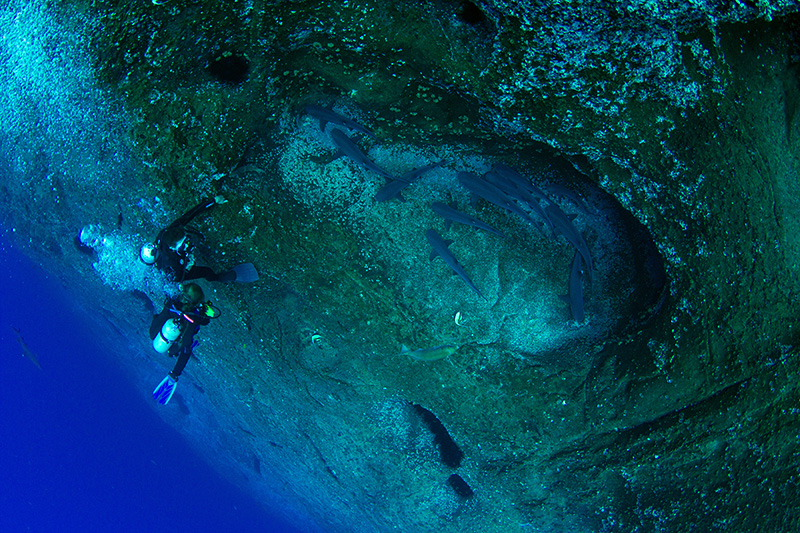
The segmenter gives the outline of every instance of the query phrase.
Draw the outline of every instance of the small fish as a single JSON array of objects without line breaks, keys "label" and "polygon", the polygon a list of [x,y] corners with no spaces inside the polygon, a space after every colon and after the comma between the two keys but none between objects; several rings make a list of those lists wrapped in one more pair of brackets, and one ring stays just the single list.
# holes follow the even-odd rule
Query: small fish
[{"label": "small fish", "polygon": [[401,351],[398,355],[404,355],[420,361],[434,361],[443,359],[455,353],[460,347],[456,345],[444,345],[428,348],[414,350],[410,350],[403,344]]},{"label": "small fish", "polygon": [[480,296],[485,299],[486,298],[473,283],[448,247],[453,241],[449,240],[445,241],[435,230],[431,229],[426,232],[426,237],[433,249],[429,259],[433,260],[436,256],[440,256],[448,266],[452,269],[455,274],[459,275],[466,284]]},{"label": "small fish", "polygon": [[337,157],[345,156],[349,158],[359,165],[391,180],[400,180],[381,168],[368,157],[353,141],[345,132],[339,129],[333,129],[330,134],[331,138],[338,149]]},{"label": "small fish", "polygon": [[305,113],[320,121],[320,129],[324,131],[326,125],[329,123],[335,124],[349,129],[361,132],[374,138],[376,137],[371,131],[352,120],[337,113],[330,109],[315,105],[310,104],[303,107]]},{"label": "small fish", "polygon": [[41,367],[39,362],[38,357],[28,346],[21,335],[20,330],[12,326],[12,330],[13,329],[17,335],[17,340],[20,345],[22,349],[22,356],[27,358],[41,370]]}]

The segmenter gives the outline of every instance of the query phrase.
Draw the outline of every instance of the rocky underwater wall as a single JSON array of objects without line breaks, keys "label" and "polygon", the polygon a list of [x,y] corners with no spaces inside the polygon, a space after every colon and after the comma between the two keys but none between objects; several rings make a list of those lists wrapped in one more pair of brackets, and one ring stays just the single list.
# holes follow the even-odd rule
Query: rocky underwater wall
[{"label": "rocky underwater wall", "polygon": [[146,328],[174,284],[137,260],[138,248],[201,199],[223,194],[228,201],[194,223],[197,261],[219,270],[252,261],[261,275],[255,284],[201,284],[223,314],[203,330],[173,401],[158,410],[226,473],[309,530],[346,531],[690,531],[796,529],[798,433],[794,296],[798,288],[798,117],[800,61],[798,5],[790,2],[524,2],[435,0],[411,3],[345,2],[168,2],[123,4],[7,3],[0,12],[0,114],[2,224],[18,245],[73,289],[77,304],[97,317],[98,333],[148,394],[174,363],[152,350]]}]

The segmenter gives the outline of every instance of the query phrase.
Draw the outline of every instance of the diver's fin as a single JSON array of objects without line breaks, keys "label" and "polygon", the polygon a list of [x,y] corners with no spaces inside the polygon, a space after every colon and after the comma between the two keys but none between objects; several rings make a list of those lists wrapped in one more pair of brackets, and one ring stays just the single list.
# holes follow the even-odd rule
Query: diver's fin
[{"label": "diver's fin", "polygon": [[233,270],[236,272],[236,282],[254,282],[258,280],[259,276],[257,271],[255,267],[252,263],[245,263],[235,266]]},{"label": "diver's fin", "polygon": [[258,272],[252,263],[245,263],[235,266],[234,268],[219,275],[218,281],[230,282],[234,281],[236,282],[247,283],[257,281],[259,278]]},{"label": "diver's fin", "polygon": [[169,401],[174,393],[178,382],[169,375],[163,379],[153,392],[153,396],[156,401],[165,406]]}]

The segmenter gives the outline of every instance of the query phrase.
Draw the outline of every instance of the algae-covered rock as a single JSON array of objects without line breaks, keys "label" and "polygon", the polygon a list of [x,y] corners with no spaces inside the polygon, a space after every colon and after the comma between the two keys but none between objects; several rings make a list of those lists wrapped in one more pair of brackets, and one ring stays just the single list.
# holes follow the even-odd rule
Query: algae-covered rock
[{"label": "algae-covered rock", "polygon": [[[251,490],[330,531],[420,530],[521,531],[532,528],[579,531],[790,529],[796,518],[795,328],[792,299],[798,288],[798,90],[797,5],[786,3],[561,2],[555,3],[433,1],[406,3],[172,2],[126,5],[42,5],[2,11],[3,41],[3,223],[47,269],[70,274],[77,292],[104,294],[83,304],[109,316],[122,304],[133,314],[111,332],[124,346],[149,354],[142,294],[153,300],[154,284],[129,253],[202,198],[222,193],[229,201],[198,222],[198,260],[217,269],[253,261],[262,277],[255,285],[206,285],[223,314],[209,329],[185,375],[196,386],[163,412],[222,465],[246,474]],[[553,184],[577,193],[588,209],[554,197],[587,244],[593,269],[582,273],[586,321],[577,324],[559,296],[567,292],[575,250],[565,238],[488,202],[473,203],[456,172],[486,173],[497,163],[508,165],[543,189]],[[386,179],[337,155],[330,128],[302,112],[305,104],[323,105],[368,127],[376,137],[346,131],[369,158],[394,177],[439,161],[444,163],[402,190],[404,200],[375,201]],[[430,209],[433,201],[452,205],[500,230],[505,237],[446,222]],[[439,259],[430,260],[429,228],[443,235],[476,292]],[[111,240],[94,255],[74,241],[82,226],[101,225]],[[169,363],[153,354],[129,359],[146,387]],[[431,362],[398,356],[409,351],[452,345],[457,350]],[[446,460],[453,445],[464,455],[458,463]]]}]

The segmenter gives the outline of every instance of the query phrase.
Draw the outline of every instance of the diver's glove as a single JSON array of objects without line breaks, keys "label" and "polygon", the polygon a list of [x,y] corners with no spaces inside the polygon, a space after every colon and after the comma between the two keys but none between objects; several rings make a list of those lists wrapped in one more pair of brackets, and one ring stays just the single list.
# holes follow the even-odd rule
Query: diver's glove
[{"label": "diver's glove", "polygon": [[220,314],[220,310],[213,305],[210,300],[201,305],[200,308],[201,315],[202,314],[210,319],[218,318]]},{"label": "diver's glove", "polygon": [[214,200],[217,205],[221,205],[228,202],[227,201],[222,195],[218,195],[216,196],[215,196]]}]

